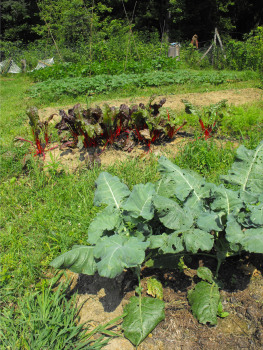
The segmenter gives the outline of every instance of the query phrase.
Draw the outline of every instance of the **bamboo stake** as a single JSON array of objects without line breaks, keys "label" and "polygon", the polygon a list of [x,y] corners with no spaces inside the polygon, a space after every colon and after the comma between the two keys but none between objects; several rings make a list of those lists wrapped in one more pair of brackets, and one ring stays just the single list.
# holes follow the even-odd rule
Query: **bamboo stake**
[{"label": "bamboo stake", "polygon": [[[48,32],[50,35],[53,41],[59,56],[62,61],[63,61],[63,58],[60,52],[57,44],[55,40],[55,38],[54,38],[49,25],[46,20],[44,16],[43,15],[43,19],[47,27],[48,31]],[[41,9],[39,8],[38,1],[36,2],[40,12],[41,14]]]},{"label": "bamboo stake", "polygon": [[132,37],[134,42],[135,50],[136,48],[137,55],[140,61],[141,61],[137,48],[134,36],[133,35],[132,27],[131,26],[133,19],[135,11],[135,6],[136,8],[137,0],[135,3],[132,16],[132,20],[130,21],[128,17],[128,16],[123,0],[122,1],[122,2],[124,10],[129,26],[129,30],[130,34],[129,39],[127,51],[125,63],[125,66],[124,71],[125,71],[127,63],[128,53],[130,46],[130,38]]},{"label": "bamboo stake", "polygon": [[199,62],[200,64],[201,61],[208,53],[212,48],[213,47],[213,43],[212,43],[205,53],[204,53]]},{"label": "bamboo stake", "polygon": [[224,54],[224,58],[226,59],[226,53],[225,55],[223,45],[221,39],[219,35],[219,33],[216,27],[215,29],[215,33],[218,39],[221,49]]},{"label": "bamboo stake", "polygon": [[[93,21],[94,13],[94,9],[95,3],[94,5],[94,0],[92,0],[92,14],[90,28],[90,68],[91,68],[92,58],[93,58],[92,56],[92,52],[93,36]],[[91,69],[90,70],[90,77],[91,75]]]}]

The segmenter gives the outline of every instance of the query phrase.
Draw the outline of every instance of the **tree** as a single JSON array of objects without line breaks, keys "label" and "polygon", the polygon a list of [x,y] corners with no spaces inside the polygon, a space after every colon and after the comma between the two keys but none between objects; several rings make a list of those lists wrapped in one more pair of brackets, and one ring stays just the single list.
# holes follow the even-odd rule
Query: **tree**
[{"label": "tree", "polygon": [[1,13],[1,32],[0,36],[1,40],[8,41],[22,41],[25,43],[35,40],[38,36],[32,29],[32,25],[33,27],[39,21],[38,12],[36,1],[32,0],[2,0],[0,5]]}]

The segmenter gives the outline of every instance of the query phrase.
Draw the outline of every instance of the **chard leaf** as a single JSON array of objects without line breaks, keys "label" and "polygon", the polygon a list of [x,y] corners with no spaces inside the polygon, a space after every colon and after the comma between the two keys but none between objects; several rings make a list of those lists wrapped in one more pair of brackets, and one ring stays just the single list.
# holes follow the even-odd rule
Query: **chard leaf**
[{"label": "chard leaf", "polygon": [[151,249],[158,249],[164,253],[165,254],[173,253],[177,253],[183,251],[184,249],[182,238],[183,237],[179,237],[177,232],[167,235],[165,232],[161,235],[154,235],[149,238],[150,246]]},{"label": "chard leaf", "polygon": [[124,199],[130,195],[130,192],[127,186],[120,181],[118,177],[112,175],[106,172],[101,172],[98,178],[95,183],[97,188],[96,188],[94,200],[94,205],[98,206],[102,204],[106,204],[111,205],[119,209]]},{"label": "chard leaf", "polygon": [[223,185],[219,185],[221,186],[216,187],[212,194],[214,198],[214,199],[211,205],[211,209],[215,211],[220,211],[224,210],[228,216],[231,212],[233,212],[237,213],[243,206],[243,202],[239,197],[239,193],[236,191],[232,191],[234,190],[226,189]]},{"label": "chard leaf", "polygon": [[224,228],[221,221],[221,217],[218,213],[212,212],[207,212],[209,211],[205,212],[201,212],[197,220],[197,224],[200,229],[205,231],[209,232],[213,230],[219,232],[217,231],[222,231]]},{"label": "chard leaf", "polygon": [[193,224],[193,218],[191,214],[190,210],[182,208],[173,200],[157,195],[154,198],[154,205],[157,210],[159,215],[159,219],[163,224],[166,227],[170,229],[177,230],[190,228]]},{"label": "chard leaf", "polygon": [[263,192],[263,140],[255,150],[249,150],[244,145],[240,146],[237,150],[236,156],[236,160],[233,164],[227,175],[221,176],[222,180],[228,183],[239,185],[242,191],[250,192],[258,194]]},{"label": "chard leaf", "polygon": [[114,230],[114,228],[119,226],[121,222],[120,211],[113,206],[109,205],[109,206],[99,213],[97,215],[91,223],[88,230],[88,242],[91,244],[95,244],[105,231],[109,231]]},{"label": "chard leaf", "polygon": [[129,339],[137,347],[146,337],[165,317],[164,308],[165,304],[162,300],[145,297],[141,298],[133,296],[130,300],[130,303],[125,307],[124,311],[126,315],[124,318],[122,326],[124,333],[125,337]]},{"label": "chard leaf", "polygon": [[263,252],[263,227],[259,228],[243,229],[243,231],[241,227],[234,216],[230,216],[228,219],[226,231],[226,239],[231,243],[233,243],[240,244],[242,248],[243,249],[252,253],[258,253],[262,254]]},{"label": "chard leaf", "polygon": [[81,273],[89,275],[93,275],[97,269],[96,264],[94,259],[93,250],[94,248],[90,246],[79,245],[75,245],[71,250],[54,259],[50,264],[53,267],[59,269],[68,269],[76,273]]},{"label": "chard leaf", "polygon": [[134,186],[132,191],[129,197],[123,205],[123,209],[127,211],[129,215],[135,218],[141,217],[147,220],[151,220],[153,218],[154,214],[154,210],[152,200],[152,198],[155,192],[154,186],[151,182],[146,184],[139,184]]},{"label": "chard leaf", "polygon": [[212,325],[217,325],[217,316],[220,300],[220,295],[218,287],[215,283],[210,284],[210,283],[204,281],[200,281],[202,282],[197,283],[194,289],[190,290],[188,293],[188,298],[193,314],[198,320],[199,322],[204,324],[209,323]]},{"label": "chard leaf", "polygon": [[99,274],[104,277],[114,278],[122,272],[124,268],[134,267],[138,265],[142,264],[145,258],[145,250],[149,244],[141,241],[135,237],[127,237],[114,235],[109,237],[105,236],[99,240],[94,248],[94,256],[100,260],[97,264]]},{"label": "chard leaf", "polygon": [[165,157],[163,156],[158,160],[159,164],[159,169],[162,174],[171,178],[175,185],[176,185],[175,190],[175,194],[178,199],[182,201],[186,200],[186,199],[191,193],[193,197],[196,197],[197,201],[201,200],[199,193],[199,189],[205,180],[196,173],[186,170],[182,169],[170,161]]},{"label": "chard leaf", "polygon": [[205,251],[209,251],[212,249],[214,242],[213,236],[207,232],[197,229],[195,229],[190,231],[190,230],[183,233],[183,238],[186,248],[187,251],[192,253],[196,253],[199,251],[197,250]]}]

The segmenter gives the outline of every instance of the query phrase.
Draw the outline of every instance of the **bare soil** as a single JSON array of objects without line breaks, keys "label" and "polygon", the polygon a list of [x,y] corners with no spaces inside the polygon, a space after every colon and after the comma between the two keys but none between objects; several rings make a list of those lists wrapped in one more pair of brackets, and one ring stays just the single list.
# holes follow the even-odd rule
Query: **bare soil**
[{"label": "bare soil", "polygon": [[[187,299],[187,291],[197,283],[196,268],[203,265],[215,270],[215,262],[201,256],[196,257],[193,261],[189,262],[183,271],[176,270],[155,270],[145,269],[142,273],[142,282],[145,294],[147,279],[153,276],[159,279],[164,287],[165,318],[137,349],[142,350],[234,350],[245,349],[258,350],[263,348],[263,256],[254,254],[235,258],[230,258],[221,266],[219,278],[223,283],[221,293],[224,310],[229,312],[229,316],[218,320],[217,326],[202,325],[193,317]],[[116,279],[103,278],[97,275],[93,276],[79,275],[70,273],[73,278],[73,291],[78,292],[78,304],[80,305],[84,302],[80,312],[80,322],[88,322],[94,326],[107,322],[123,314],[123,309],[134,292],[137,281],[129,272],[125,272]],[[223,99],[228,99],[228,104],[238,105],[262,100],[262,89],[243,89],[201,93],[192,93],[181,95],[168,95],[165,106],[178,110],[185,108],[180,99],[187,99],[194,104],[202,106],[218,102]],[[45,165],[49,165],[54,161],[59,161],[62,167],[72,171],[85,166],[85,153],[74,149],[61,150],[57,149],[46,153]],[[129,153],[107,148],[100,156],[102,166],[107,166],[122,160],[148,156],[144,147],[140,146],[135,148]],[[152,152],[158,156],[162,154],[170,154],[175,155],[181,145],[191,139],[191,135],[179,135],[169,143],[152,147]],[[105,348],[107,350],[134,350],[135,348],[126,338],[113,338]],[[122,103],[131,104],[141,102],[147,102],[149,98],[138,98],[138,100],[123,99],[111,101],[104,101],[112,105],[118,106]],[[58,113],[59,108],[47,108],[40,111],[40,117],[44,119],[54,113]],[[73,106],[63,106],[59,109],[67,110]],[[121,330],[119,325],[112,330]],[[60,120],[59,116],[56,121]]]}]

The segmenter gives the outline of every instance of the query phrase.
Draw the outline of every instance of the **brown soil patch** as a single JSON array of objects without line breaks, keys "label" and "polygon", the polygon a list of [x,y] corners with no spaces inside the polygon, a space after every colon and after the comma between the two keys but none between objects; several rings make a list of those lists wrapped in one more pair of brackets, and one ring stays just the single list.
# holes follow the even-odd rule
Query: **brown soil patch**
[{"label": "brown soil patch", "polygon": [[[164,96],[158,96],[158,99],[165,97],[166,99],[165,107],[169,107],[176,110],[184,110],[184,104],[180,101],[183,99],[187,99],[192,103],[199,106],[204,106],[216,103],[224,99],[227,99],[229,105],[239,105],[253,102],[258,101],[262,101],[263,96],[263,92],[261,89],[253,88],[249,88],[245,89],[227,90],[216,91],[201,93],[197,93],[179,94]],[[91,104],[91,106],[97,105],[101,105],[106,102],[112,106],[118,106],[123,103],[130,105],[142,102],[142,103],[146,103],[149,101],[149,97],[137,97],[139,98],[107,100],[103,102]],[[64,109],[66,110],[73,107],[73,104],[69,106],[63,106],[55,108],[53,107],[48,107],[43,109],[39,111],[40,117],[44,119],[51,115],[51,114],[58,113],[59,109]]]}]

